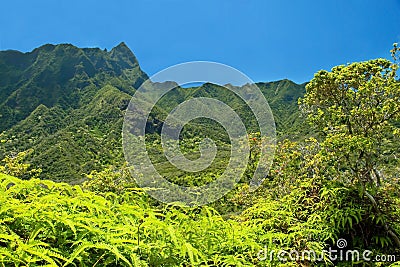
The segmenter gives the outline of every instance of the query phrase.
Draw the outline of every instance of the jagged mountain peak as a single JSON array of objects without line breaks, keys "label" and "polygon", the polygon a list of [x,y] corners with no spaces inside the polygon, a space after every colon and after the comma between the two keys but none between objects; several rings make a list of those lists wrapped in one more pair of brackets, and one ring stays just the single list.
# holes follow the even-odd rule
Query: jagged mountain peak
[{"label": "jagged mountain peak", "polygon": [[59,104],[64,108],[76,108],[82,101],[89,102],[86,87],[93,85],[98,89],[106,84],[115,83],[118,88],[127,93],[132,93],[148,76],[140,69],[139,64],[133,53],[123,42],[109,52],[96,48],[80,48],[70,44],[46,44],[26,53],[15,51],[0,51],[0,131],[5,130],[24,119],[42,103],[50,108]]},{"label": "jagged mountain peak", "polygon": [[109,53],[111,57],[112,58],[120,62],[124,62],[123,67],[126,68],[132,68],[138,66],[138,62],[134,54],[127,45],[123,42],[122,42],[112,49]]},{"label": "jagged mountain peak", "polygon": [[112,49],[127,49],[125,48],[129,49],[125,42],[121,41],[123,42],[121,42],[116,46]]}]

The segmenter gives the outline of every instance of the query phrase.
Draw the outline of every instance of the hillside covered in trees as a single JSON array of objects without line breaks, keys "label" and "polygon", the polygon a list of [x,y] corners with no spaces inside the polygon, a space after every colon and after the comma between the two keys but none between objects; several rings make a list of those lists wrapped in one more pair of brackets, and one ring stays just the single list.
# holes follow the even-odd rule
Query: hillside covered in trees
[{"label": "hillside covered in trees", "polygon": [[[70,44],[56,45],[45,45],[27,53],[15,51],[0,51],[0,127],[2,143],[0,149],[0,158],[4,157],[10,152],[18,152],[34,149],[28,157],[30,164],[43,170],[40,177],[57,181],[78,182],[82,180],[82,175],[93,170],[101,170],[107,165],[121,166],[124,162],[121,143],[121,132],[124,112],[134,92],[148,77],[141,69],[134,55],[125,44],[122,43],[108,52],[95,48],[78,48]],[[299,85],[287,80],[257,84],[267,99],[274,113],[278,132],[281,137],[300,138],[307,132],[303,124],[304,120],[300,116],[296,100],[305,93],[304,85]],[[230,104],[246,122],[250,116],[249,111],[237,96],[225,89],[211,84],[206,84],[193,88],[176,88],[160,101],[154,114],[150,132],[160,131],[160,125],[166,114],[181,102],[194,97],[211,97]],[[209,136],[219,136],[220,128],[200,127],[194,123],[192,132],[203,132],[198,128],[210,128],[205,130]],[[256,126],[254,120],[247,125],[255,132]]]}]

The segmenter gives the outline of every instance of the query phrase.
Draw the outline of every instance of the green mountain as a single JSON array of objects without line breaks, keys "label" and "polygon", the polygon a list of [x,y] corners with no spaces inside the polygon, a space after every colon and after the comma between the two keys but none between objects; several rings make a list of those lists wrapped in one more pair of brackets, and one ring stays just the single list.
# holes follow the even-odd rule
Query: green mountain
[{"label": "green mountain", "polygon": [[[27,158],[33,166],[43,168],[42,177],[59,181],[78,182],[82,180],[83,174],[103,168],[107,165],[119,165],[123,163],[121,133],[124,111],[135,91],[148,77],[141,69],[135,56],[125,44],[121,43],[110,51],[93,48],[78,48],[70,44],[52,45],[44,45],[28,53],[23,53],[16,51],[0,51],[0,129],[2,142],[0,148],[0,159],[9,154],[33,148],[34,152]],[[267,83],[257,83],[269,103],[275,118],[278,136],[296,139],[302,138],[307,132],[298,111],[297,99],[305,93],[305,84],[299,85],[287,80]],[[161,99],[153,113],[149,131],[157,134],[161,129],[163,118],[176,106],[187,99],[200,96],[216,98],[228,104],[237,111],[250,131],[256,130],[256,125],[249,109],[238,97],[225,88],[211,84],[205,84],[199,87],[187,88],[178,87]],[[221,127],[212,123],[205,127],[201,127],[206,122],[199,120],[188,127],[188,133],[197,134],[205,131],[207,136],[225,138],[221,131]]]},{"label": "green mountain", "polygon": [[109,52],[94,48],[81,49],[69,44],[55,45],[45,45],[36,49],[29,53],[23,53],[16,51],[4,51],[0,53],[0,108],[2,115],[2,120],[0,126],[0,131],[7,129],[25,119],[41,104],[49,108],[57,106],[65,110],[75,109],[87,104],[87,99],[91,99],[94,95],[106,82],[118,86],[120,90],[129,93],[134,93],[133,87],[139,86],[148,77],[140,68],[134,55],[125,44],[121,43]]}]

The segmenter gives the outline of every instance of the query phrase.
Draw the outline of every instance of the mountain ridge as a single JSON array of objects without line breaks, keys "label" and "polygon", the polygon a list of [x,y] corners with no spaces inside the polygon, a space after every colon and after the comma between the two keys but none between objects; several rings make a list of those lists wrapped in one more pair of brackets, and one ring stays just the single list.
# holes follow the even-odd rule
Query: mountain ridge
[{"label": "mountain ridge", "polygon": [[[63,44],[57,45],[47,44],[28,52],[24,53],[13,50],[0,51],[0,137],[5,140],[0,146],[0,159],[10,152],[17,152],[33,148],[34,152],[27,159],[32,165],[44,169],[41,178],[49,178],[59,181],[76,182],[82,179],[82,175],[93,170],[100,170],[108,165],[122,165],[124,160],[121,145],[121,134],[124,112],[134,92],[148,77],[141,69],[136,57],[126,44],[122,42],[109,51],[98,48],[79,48],[71,44]],[[278,135],[282,137],[301,138],[304,134],[302,126],[303,120],[299,117],[297,98],[302,96],[305,91],[304,87],[289,80],[256,83],[269,102],[275,117]],[[252,130],[256,124],[249,119],[250,113],[239,99],[214,84],[207,83],[200,86],[185,88],[177,87],[158,103],[155,113],[152,119],[150,132],[158,133],[162,125],[162,120],[171,109],[190,97],[207,96],[230,102]],[[198,132],[203,127],[196,123],[191,130]],[[209,134],[213,135],[214,127],[207,128]]]},{"label": "mountain ridge", "polygon": [[[109,52],[94,48],[81,49],[70,44],[51,45],[47,44],[26,53],[0,51],[0,105],[0,109],[6,112],[10,120],[0,125],[0,132],[8,127],[27,117],[40,103],[50,107],[57,103],[67,109],[77,107],[69,104],[80,102],[69,98],[81,98],[80,90],[92,84],[99,86],[108,78],[124,76],[124,80],[130,80],[133,87],[137,87],[149,77],[140,69],[137,59],[125,44],[121,43]],[[128,92],[133,93],[133,88]],[[15,61],[13,55],[17,55]]]}]

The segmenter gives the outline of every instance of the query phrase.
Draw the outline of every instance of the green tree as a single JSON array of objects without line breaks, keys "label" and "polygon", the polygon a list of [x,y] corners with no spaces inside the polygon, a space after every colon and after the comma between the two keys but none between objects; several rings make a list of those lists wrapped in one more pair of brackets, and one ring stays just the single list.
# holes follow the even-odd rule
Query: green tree
[{"label": "green tree", "polygon": [[40,174],[42,170],[41,169],[31,168],[29,163],[25,163],[25,159],[34,151],[31,149],[12,155],[9,155],[4,158],[1,162],[4,164],[0,166],[0,173],[2,173],[10,175],[21,178],[37,178]]},{"label": "green tree", "polygon": [[[361,197],[365,197],[374,213],[370,215],[374,223],[373,227],[381,226],[395,244],[400,248],[400,239],[391,226],[390,210],[386,208],[393,202],[391,197],[385,189],[394,183],[394,178],[389,175],[388,166],[395,167],[397,162],[399,129],[396,124],[400,118],[400,84],[396,73],[399,66],[398,63],[383,59],[372,60],[334,67],[331,72],[323,70],[318,72],[306,87],[306,96],[299,101],[303,112],[307,115],[310,122],[322,133],[323,137],[319,154],[325,164],[324,177],[357,189]],[[391,52],[395,60],[398,50],[396,46]]]},{"label": "green tree", "polygon": [[126,192],[139,192],[143,193],[141,189],[136,185],[134,178],[131,174],[127,165],[125,162],[121,167],[111,166],[106,166],[103,170],[99,171],[95,170],[86,175],[86,179],[81,186],[84,190],[88,190],[96,193],[100,195],[105,195],[111,192],[111,193],[122,194]]}]

